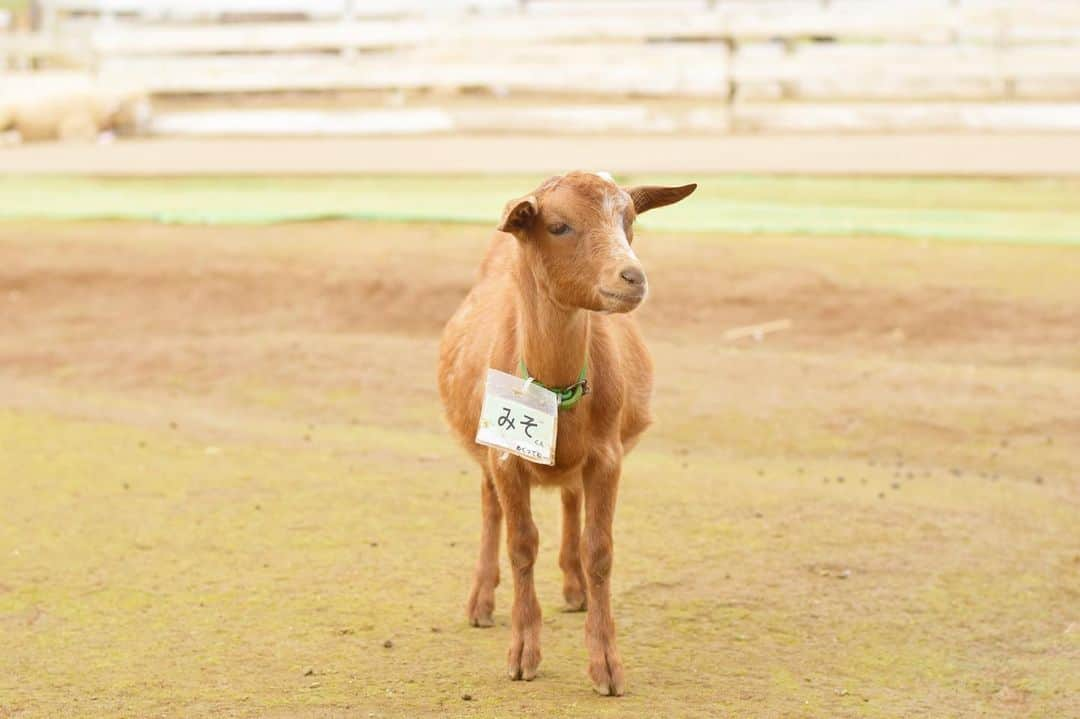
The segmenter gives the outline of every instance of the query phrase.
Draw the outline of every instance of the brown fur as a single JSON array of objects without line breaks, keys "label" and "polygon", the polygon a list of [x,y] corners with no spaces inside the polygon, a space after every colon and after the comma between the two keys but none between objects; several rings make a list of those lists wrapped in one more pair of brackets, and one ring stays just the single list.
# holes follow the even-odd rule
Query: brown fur
[{"label": "brown fur", "polygon": [[[652,386],[652,362],[630,312],[643,301],[648,287],[641,265],[631,249],[633,221],[638,213],[683,199],[696,187],[642,187],[624,190],[596,174],[577,172],[547,180],[532,194],[509,203],[481,267],[479,280],[445,327],[438,364],[440,392],[451,428],[483,469],[481,550],[466,611],[473,626],[492,626],[495,587],[499,582],[498,547],[501,520],[506,519],[508,552],[514,583],[508,670],[511,678],[533,680],[539,666],[541,613],[532,578],[539,536],[531,515],[530,495],[533,484],[560,487],[563,507],[562,546],[558,561],[564,573],[564,596],[568,611],[587,609],[586,632],[590,679],[600,694],[621,695],[626,687],[616,646],[609,585],[613,557],[612,523],[622,460],[650,422],[649,403]],[[546,386],[567,386],[576,381],[587,353],[590,392],[571,408],[559,412],[556,463],[551,467],[530,463],[474,443],[483,394],[485,373],[489,367],[516,374],[519,358],[525,357],[530,373]],[[584,501],[584,533],[580,521]]]}]

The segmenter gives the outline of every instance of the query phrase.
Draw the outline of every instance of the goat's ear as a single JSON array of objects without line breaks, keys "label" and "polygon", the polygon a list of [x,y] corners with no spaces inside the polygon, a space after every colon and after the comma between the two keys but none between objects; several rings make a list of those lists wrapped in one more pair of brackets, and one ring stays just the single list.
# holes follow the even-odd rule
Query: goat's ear
[{"label": "goat's ear", "polygon": [[632,199],[636,213],[640,214],[652,209],[676,203],[692,194],[697,187],[696,183],[677,187],[655,186],[639,186],[626,188]]},{"label": "goat's ear", "polygon": [[527,229],[538,215],[538,203],[534,196],[530,195],[509,202],[505,207],[502,217],[497,227],[498,231],[514,234]]}]

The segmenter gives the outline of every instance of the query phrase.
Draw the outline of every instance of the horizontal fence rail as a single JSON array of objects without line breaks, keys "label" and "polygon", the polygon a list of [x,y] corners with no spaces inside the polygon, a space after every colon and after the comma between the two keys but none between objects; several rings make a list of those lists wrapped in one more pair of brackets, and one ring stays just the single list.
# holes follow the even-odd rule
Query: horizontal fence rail
[{"label": "horizontal fence rail", "polygon": [[[280,92],[425,91],[484,93],[491,97],[570,96],[556,116],[594,128],[579,109],[594,98],[635,108],[638,99],[695,101],[698,116],[687,110],[608,112],[616,126],[727,131],[834,129],[1017,129],[1080,130],[1080,0],[668,0],[83,0],[41,1],[41,29],[35,34],[0,33],[0,61],[17,68],[53,65],[84,67],[101,83],[141,87],[153,95],[276,93]],[[480,109],[429,122],[435,127],[541,123],[545,113],[494,108],[487,124]],[[341,122],[320,116],[321,127],[353,126],[356,117]]]}]

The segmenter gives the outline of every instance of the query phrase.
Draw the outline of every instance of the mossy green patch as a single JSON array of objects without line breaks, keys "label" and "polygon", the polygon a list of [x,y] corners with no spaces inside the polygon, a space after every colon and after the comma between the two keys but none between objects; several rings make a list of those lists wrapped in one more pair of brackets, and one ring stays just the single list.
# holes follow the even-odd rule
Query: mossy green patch
[{"label": "mossy green patch", "polygon": [[[915,178],[903,179],[715,176],[691,178],[700,183],[693,200],[642,218],[644,227],[673,231],[840,236],[860,235],[1033,244],[1080,244],[1080,182],[1067,179],[1024,180]],[[491,225],[508,197],[529,191],[539,180],[533,176],[368,176],[317,178],[246,177],[138,178],[0,177],[0,219],[51,219],[74,220],[131,219],[174,223],[249,224],[337,219],[462,222]],[[641,181],[683,183],[688,178],[639,178],[619,177],[626,185]]]}]

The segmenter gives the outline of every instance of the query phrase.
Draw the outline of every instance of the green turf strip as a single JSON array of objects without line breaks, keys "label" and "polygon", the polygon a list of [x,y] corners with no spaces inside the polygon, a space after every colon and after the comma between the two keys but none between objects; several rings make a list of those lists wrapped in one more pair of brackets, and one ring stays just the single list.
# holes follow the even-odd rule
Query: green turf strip
[{"label": "green turf strip", "polygon": [[[699,181],[700,189],[688,202],[642,217],[645,227],[673,231],[701,231],[753,234],[866,235],[1015,243],[1080,244],[1080,181],[1060,179],[1043,180],[847,178],[722,176],[714,177],[620,177],[621,183]],[[195,224],[251,224],[334,219],[463,222],[493,225],[505,201],[530,190],[542,178],[526,176],[407,176],[100,178],[0,176],[0,220],[29,219],[72,220],[126,219]]]}]

